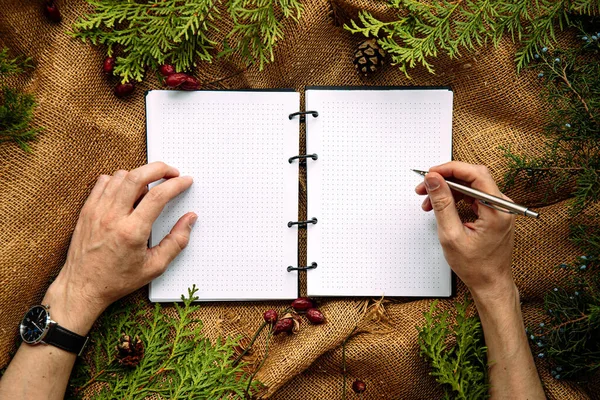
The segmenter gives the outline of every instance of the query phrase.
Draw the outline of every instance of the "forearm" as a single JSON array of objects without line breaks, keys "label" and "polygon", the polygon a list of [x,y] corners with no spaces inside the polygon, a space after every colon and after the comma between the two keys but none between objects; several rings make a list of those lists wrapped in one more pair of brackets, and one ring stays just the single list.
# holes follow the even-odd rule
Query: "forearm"
[{"label": "forearm", "polygon": [[518,290],[512,281],[498,286],[492,291],[488,290],[484,292],[471,291],[481,320],[488,352],[489,376],[491,386],[490,393],[493,399],[544,399],[545,395],[529,348],[522,318]]},{"label": "forearm", "polygon": [[[30,345],[23,343],[20,347],[0,381],[0,398],[13,399],[63,399],[71,371],[76,359],[76,354],[62,350],[57,347],[43,344],[35,345]],[[81,309],[83,302],[68,297],[67,291],[57,285],[53,284],[44,298],[42,304],[50,305],[50,314],[53,320],[57,321],[61,326],[83,336],[87,335],[96,317],[94,312]]]}]

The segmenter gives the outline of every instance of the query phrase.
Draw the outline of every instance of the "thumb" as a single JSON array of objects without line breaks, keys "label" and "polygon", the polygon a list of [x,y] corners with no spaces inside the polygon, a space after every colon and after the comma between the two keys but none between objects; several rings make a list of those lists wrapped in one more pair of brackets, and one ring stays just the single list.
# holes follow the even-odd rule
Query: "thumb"
[{"label": "thumb", "polygon": [[171,230],[169,234],[164,237],[158,245],[150,249],[150,259],[148,269],[153,278],[160,276],[166,270],[168,266],[182,250],[186,247],[189,242],[192,228],[198,217],[195,213],[187,213],[178,220]]},{"label": "thumb", "polygon": [[429,172],[425,177],[425,184],[428,195],[437,220],[439,234],[446,234],[462,229],[462,223],[459,217],[451,190],[441,175],[434,172]]}]

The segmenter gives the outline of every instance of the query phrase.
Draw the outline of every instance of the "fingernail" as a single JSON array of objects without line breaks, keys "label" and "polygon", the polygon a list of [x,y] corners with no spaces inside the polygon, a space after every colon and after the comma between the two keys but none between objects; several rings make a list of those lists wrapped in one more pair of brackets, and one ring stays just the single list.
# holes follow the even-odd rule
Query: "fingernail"
[{"label": "fingernail", "polygon": [[421,207],[424,208],[427,204],[429,202],[429,198],[428,195],[422,203]]},{"label": "fingernail", "polygon": [[193,227],[196,222],[198,218],[198,217],[195,213],[190,219],[189,223],[190,227]]},{"label": "fingernail", "polygon": [[440,187],[440,183],[437,177],[434,177],[426,176],[424,181],[428,192],[433,191],[439,188]]}]

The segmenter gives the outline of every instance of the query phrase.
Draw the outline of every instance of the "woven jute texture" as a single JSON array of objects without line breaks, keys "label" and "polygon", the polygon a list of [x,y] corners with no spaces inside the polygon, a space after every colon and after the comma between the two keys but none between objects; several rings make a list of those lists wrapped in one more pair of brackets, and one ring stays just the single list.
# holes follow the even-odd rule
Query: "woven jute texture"
[{"label": "woven jute texture", "polygon": [[[74,20],[90,8],[84,1],[57,0],[63,14],[63,23],[51,24],[42,16],[39,1],[3,0],[0,6],[0,45],[7,45],[15,53],[34,57],[37,67],[17,80],[16,84],[36,96],[39,103],[34,123],[46,129],[32,145],[33,154],[26,154],[12,144],[0,144],[0,367],[6,366],[15,347],[18,321],[30,305],[39,303],[51,279],[62,266],[79,211],[98,175],[121,169],[132,169],[145,163],[144,91],[161,87],[151,71],[130,99],[120,101],[112,93],[113,84],[100,72],[104,51],[79,42],[66,34]],[[513,59],[516,48],[508,41],[453,61],[442,56],[435,61],[436,76],[416,68],[410,81],[397,68],[388,65],[368,80],[356,74],[352,62],[354,51],[361,39],[332,24],[329,0],[304,0],[305,10],[299,23],[285,22],[284,37],[275,50],[275,62],[259,72],[255,66],[243,71],[241,64],[224,60],[198,66],[197,76],[211,88],[293,88],[301,92],[307,85],[449,85],[454,89],[453,159],[487,165],[499,182],[507,166],[499,146],[512,146],[513,151],[531,154],[539,150],[542,140],[542,128],[548,105],[538,98],[540,89],[533,72],[517,73]],[[269,388],[266,395],[276,399],[333,399],[341,397],[342,377],[341,369],[342,343],[364,315],[367,299],[330,299],[320,303],[328,323],[314,327],[304,325],[299,335],[275,338],[267,360],[257,377]],[[364,398],[425,399],[441,397],[441,392],[418,353],[416,326],[424,323],[422,315],[432,300],[398,299],[385,305],[388,321],[384,329],[360,329],[347,343],[348,382],[360,377],[368,385]],[[539,196],[518,189],[508,194],[515,200],[541,206],[541,220],[517,219],[513,272],[522,296],[525,323],[535,325],[542,321],[541,298],[565,277],[553,267],[577,254],[569,240],[566,204],[563,200],[544,207]],[[281,302],[212,304],[203,305],[198,316],[204,321],[205,333],[211,340],[223,335],[251,336],[261,322],[264,309],[286,306]],[[548,397],[556,399],[593,399],[591,389],[551,379],[546,363],[535,358]],[[351,16],[359,9],[369,10],[382,18],[393,18],[384,1],[341,0],[337,1]],[[305,252],[305,233],[300,234],[300,254]],[[260,340],[254,352],[259,358],[265,346]],[[300,218],[305,216],[306,201],[300,200]],[[442,300],[441,307],[450,310],[453,300]],[[148,296],[144,288],[136,296]],[[459,283],[458,293],[466,291]],[[226,33],[227,24],[220,24]]]}]

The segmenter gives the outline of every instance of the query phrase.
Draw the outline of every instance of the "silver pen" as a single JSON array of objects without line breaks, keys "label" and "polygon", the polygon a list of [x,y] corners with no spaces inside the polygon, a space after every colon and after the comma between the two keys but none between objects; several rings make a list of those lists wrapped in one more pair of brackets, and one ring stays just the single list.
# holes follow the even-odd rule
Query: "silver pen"
[{"label": "silver pen", "polygon": [[[533,211],[526,207],[484,192],[465,186],[456,183],[448,180],[445,180],[449,187],[456,191],[477,199],[482,204],[486,206],[503,212],[526,216],[535,218],[539,218],[539,213]],[[429,172],[411,169],[416,173],[422,176],[424,176]]]}]

